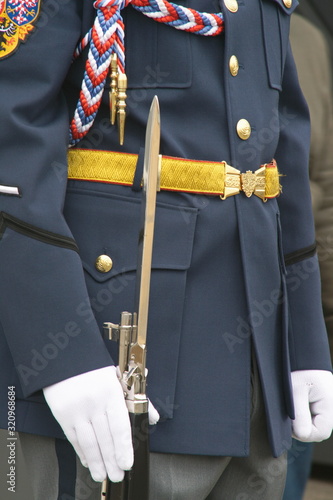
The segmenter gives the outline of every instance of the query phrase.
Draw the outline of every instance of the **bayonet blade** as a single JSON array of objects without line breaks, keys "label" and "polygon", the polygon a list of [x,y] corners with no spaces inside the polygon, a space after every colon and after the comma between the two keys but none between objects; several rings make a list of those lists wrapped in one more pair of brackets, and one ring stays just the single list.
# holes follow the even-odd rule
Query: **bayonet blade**
[{"label": "bayonet blade", "polygon": [[136,294],[137,330],[137,343],[142,347],[146,345],[148,317],[152,258],[156,201],[156,195],[159,184],[159,160],[160,138],[160,114],[158,98],[155,95],[151,105],[147,124],[145,142],[145,151],[143,173],[142,209],[141,224],[139,235],[138,254],[138,262],[136,282],[137,289]]},{"label": "bayonet blade", "polygon": [[[141,206],[141,215],[139,233],[136,283],[135,306],[133,317],[133,333],[131,345],[129,349],[128,358],[129,367],[128,374],[132,374],[133,367],[137,367],[135,372],[137,376],[131,379],[136,381],[136,387],[134,387],[134,394],[145,394],[146,380],[145,367],[146,369],[146,348],[150,286],[152,260],[154,229],[156,205],[156,196],[159,185],[159,168],[160,158],[159,154],[160,140],[160,115],[158,98],[155,96],[151,104],[147,123],[145,141],[145,150],[143,172],[143,184]],[[132,399],[129,395],[128,399]]]}]

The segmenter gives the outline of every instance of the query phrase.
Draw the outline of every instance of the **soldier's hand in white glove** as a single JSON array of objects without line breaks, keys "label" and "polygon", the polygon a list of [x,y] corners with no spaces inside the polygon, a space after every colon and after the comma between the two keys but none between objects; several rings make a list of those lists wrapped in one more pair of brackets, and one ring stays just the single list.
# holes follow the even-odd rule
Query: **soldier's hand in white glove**
[{"label": "soldier's hand in white glove", "polygon": [[125,471],[133,466],[133,449],[130,422],[122,388],[116,374],[116,369],[113,365],[103,368],[81,374],[47,387],[43,390],[46,401],[69,441],[70,441],[84,466],[88,467],[92,476],[95,481],[102,481],[108,476],[112,482],[122,481]]},{"label": "soldier's hand in white glove", "polygon": [[308,442],[318,442],[330,437],[333,426],[333,376],[331,372],[323,370],[300,370],[291,373],[295,411],[295,419],[292,424],[293,430],[293,437],[301,441]]}]

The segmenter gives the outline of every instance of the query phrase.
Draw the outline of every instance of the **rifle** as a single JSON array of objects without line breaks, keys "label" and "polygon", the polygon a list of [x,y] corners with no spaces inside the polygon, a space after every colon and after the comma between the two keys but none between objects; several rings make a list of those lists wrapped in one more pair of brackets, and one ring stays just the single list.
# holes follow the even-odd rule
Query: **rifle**
[{"label": "rifle", "polygon": [[146,346],[148,315],[152,255],[156,200],[156,195],[159,183],[159,171],[160,157],[159,153],[160,135],[160,119],[158,99],[155,95],[151,105],[146,129],[144,167],[143,172],[142,209],[138,248],[138,263],[136,279],[136,295],[134,312],[122,312],[119,324],[107,323],[103,325],[104,333],[108,339],[119,341],[119,355],[118,368],[132,427],[132,435],[134,451],[134,464],[131,470],[125,472],[124,480],[119,483],[113,483],[108,479],[103,482],[102,489],[102,500],[148,500],[149,494],[149,447],[148,400],[146,394]]}]

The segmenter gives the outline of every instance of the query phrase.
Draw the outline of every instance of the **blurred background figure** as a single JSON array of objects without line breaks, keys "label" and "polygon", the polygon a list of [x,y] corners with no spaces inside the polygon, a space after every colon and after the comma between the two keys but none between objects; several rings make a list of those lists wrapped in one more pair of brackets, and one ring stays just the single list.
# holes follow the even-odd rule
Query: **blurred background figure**
[{"label": "blurred background figure", "polygon": [[[327,38],[324,34],[330,30],[333,51],[333,0],[303,0],[300,5],[304,8],[297,10],[303,14],[293,14],[291,21],[291,43],[299,75],[300,83],[309,106],[311,118],[311,141],[309,173],[310,177],[313,209],[315,218],[317,246],[322,278],[322,297],[324,313],[330,341],[331,355],[333,355],[333,118],[332,59]],[[303,498],[306,485],[311,470],[313,451],[313,444],[294,441],[288,457],[288,471],[285,492],[283,500],[299,500]],[[303,16],[304,13],[317,21],[319,28]],[[333,458],[333,438],[331,437],[329,444],[331,450],[330,454]]]},{"label": "blurred background figure", "polygon": [[330,56],[332,64],[331,69],[333,68],[333,4],[332,0],[301,0],[299,7],[297,9],[297,13],[305,17],[317,26],[324,35],[328,43],[330,50]]}]

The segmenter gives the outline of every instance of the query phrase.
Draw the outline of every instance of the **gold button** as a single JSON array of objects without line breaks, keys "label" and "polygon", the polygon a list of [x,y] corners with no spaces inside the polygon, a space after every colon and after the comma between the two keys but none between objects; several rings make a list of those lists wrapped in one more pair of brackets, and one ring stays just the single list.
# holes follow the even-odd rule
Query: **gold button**
[{"label": "gold button", "polygon": [[232,76],[236,76],[238,73],[239,69],[239,65],[237,57],[234,55],[232,55],[229,60],[229,69]]},{"label": "gold button", "polygon": [[231,12],[233,12],[233,13],[238,11],[238,4],[237,0],[224,0],[224,3],[227,9]]},{"label": "gold button", "polygon": [[292,5],[292,0],[283,0],[284,5],[288,8],[290,8]]},{"label": "gold button", "polygon": [[107,255],[101,255],[96,259],[95,264],[95,266],[98,271],[102,273],[106,273],[110,271],[112,269],[113,263],[111,258]]},{"label": "gold button", "polygon": [[247,140],[250,137],[251,133],[251,127],[249,122],[245,119],[242,119],[238,121],[236,128],[238,136],[243,140]]}]

